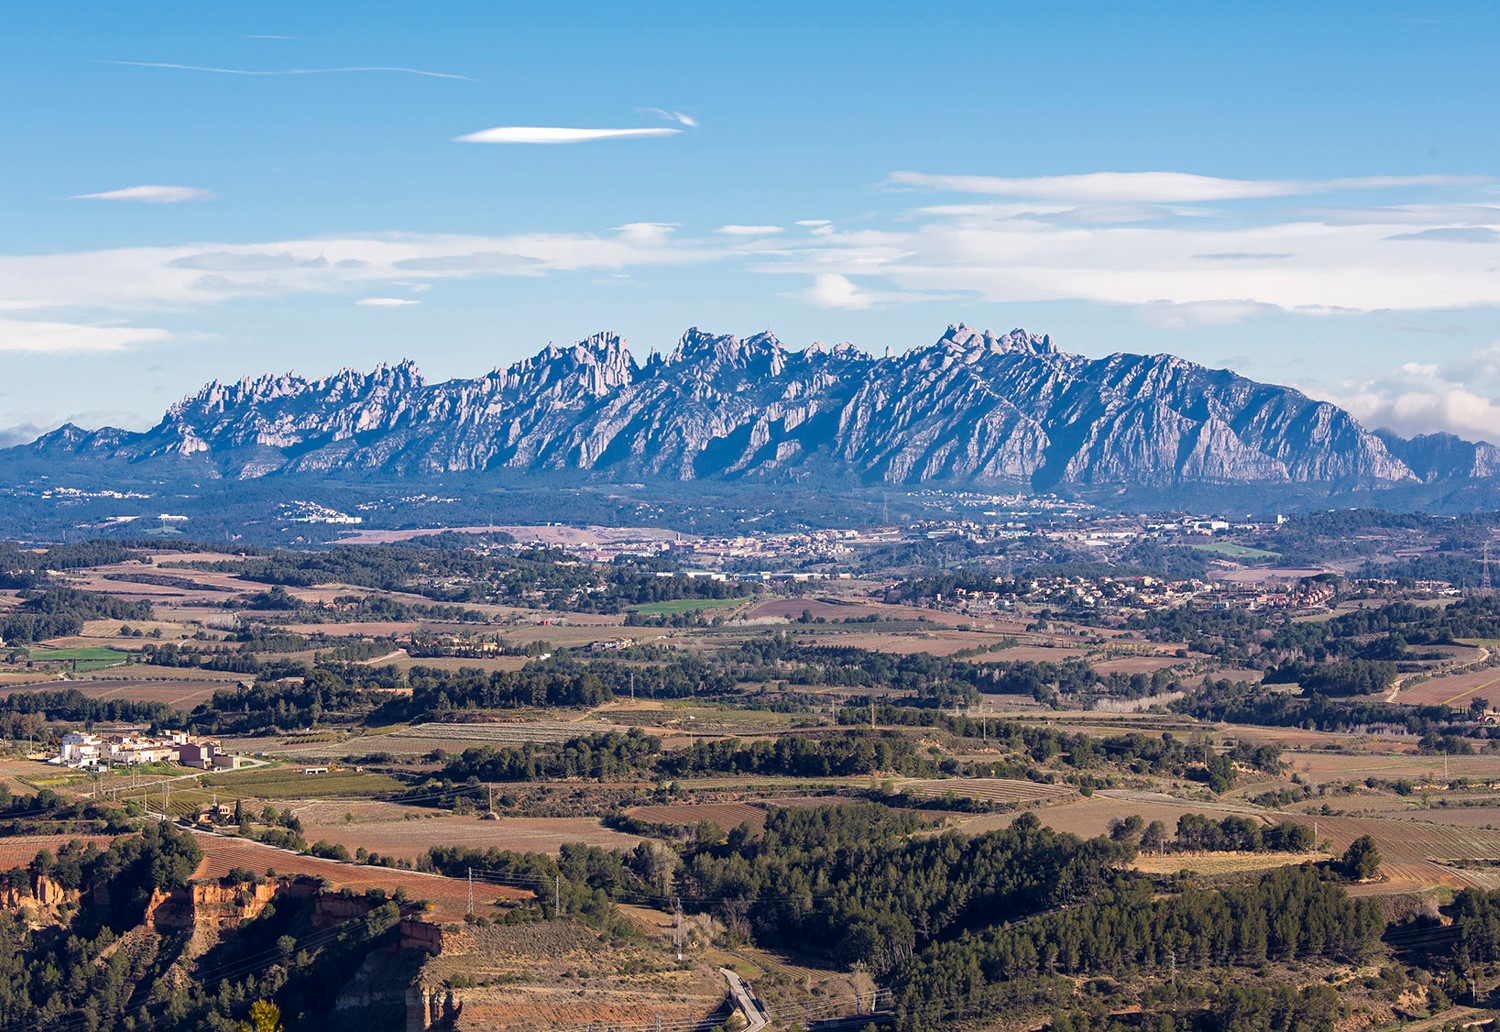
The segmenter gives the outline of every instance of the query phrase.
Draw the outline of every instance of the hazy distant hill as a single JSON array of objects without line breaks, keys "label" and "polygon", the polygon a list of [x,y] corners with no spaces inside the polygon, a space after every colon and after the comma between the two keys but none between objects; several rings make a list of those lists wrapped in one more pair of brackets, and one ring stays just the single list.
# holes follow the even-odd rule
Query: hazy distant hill
[{"label": "hazy distant hill", "polygon": [[144,433],[64,427],[22,447],[0,453],[0,465],[51,463],[119,470],[121,462],[157,475],[244,479],[349,473],[405,477],[483,471],[629,481],[714,479],[852,483],[898,486],[1167,489],[1227,485],[1291,485],[1357,488],[1471,481],[1500,473],[1500,448],[1439,434],[1406,440],[1387,432],[1370,432],[1336,405],[1167,355],[1117,354],[1095,360],[1057,350],[1050,338],[1017,330],[999,336],[954,325],[934,344],[882,359],[847,344],[789,352],[769,333],[741,339],[690,329],[670,355],[637,363],[619,336],[606,332],[473,379],[427,384],[412,362],[310,380],[289,374],[208,386],[172,407],[158,426]]}]

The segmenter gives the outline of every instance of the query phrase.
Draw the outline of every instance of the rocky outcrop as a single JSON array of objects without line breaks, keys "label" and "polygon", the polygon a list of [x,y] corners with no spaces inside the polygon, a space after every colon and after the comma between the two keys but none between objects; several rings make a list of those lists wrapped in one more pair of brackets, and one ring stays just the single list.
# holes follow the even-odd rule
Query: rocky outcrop
[{"label": "rocky outcrop", "polygon": [[189,884],[186,888],[164,893],[159,890],[153,893],[147,905],[144,923],[159,934],[204,929],[232,929],[258,916],[273,899],[281,887],[277,882],[244,883],[225,886],[215,882]]},{"label": "rocky outcrop", "polygon": [[482,471],[630,480],[759,479],[796,481],[829,477],[875,485],[1022,486],[1049,489],[1059,485],[1300,484],[1383,485],[1500,476],[1500,449],[1455,438],[1406,440],[1369,432],[1345,411],[1297,392],[1165,355],[1114,354],[1096,360],[1060,351],[1050,337],[1019,330],[998,334],[952,325],[934,344],[878,359],[848,344],[790,351],[768,332],[741,339],[690,328],[670,353],[637,364],[620,336],[605,332],[474,379],[428,384],[411,362],[312,380],[286,374],[211,385],[173,406],[159,425],[143,434],[64,427],[19,451],[100,461],[174,464],[199,476],[238,478],[335,472],[416,475]]}]

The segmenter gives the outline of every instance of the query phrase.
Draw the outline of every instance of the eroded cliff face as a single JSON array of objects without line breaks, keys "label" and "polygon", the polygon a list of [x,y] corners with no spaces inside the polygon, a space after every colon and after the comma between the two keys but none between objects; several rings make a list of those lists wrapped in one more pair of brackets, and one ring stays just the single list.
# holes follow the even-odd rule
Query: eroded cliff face
[{"label": "eroded cliff face", "polygon": [[341,472],[416,475],[487,471],[669,480],[830,477],[887,485],[1171,485],[1181,483],[1385,484],[1500,474],[1500,450],[1455,439],[1413,441],[1372,433],[1335,405],[1168,355],[1113,354],[1096,360],[1060,351],[1049,337],[1016,330],[1003,335],[955,324],[931,345],[878,359],[848,344],[789,351],[768,332],[741,339],[691,328],[668,355],[637,364],[621,337],[605,332],[476,378],[428,385],[411,362],[312,380],[286,374],[211,385],[173,406],[158,426],[143,434],[65,427],[27,447],[35,452],[133,462],[180,462],[202,475],[244,479],[279,474]]},{"label": "eroded cliff face", "polygon": [[244,883],[226,886],[211,882],[191,884],[185,888],[168,893],[154,892],[148,903],[143,923],[159,934],[189,931],[236,929],[243,923],[258,916],[282,888],[278,882]]},{"label": "eroded cliff face", "polygon": [[78,902],[80,891],[65,889],[44,874],[32,876],[29,885],[19,885],[7,884],[0,888],[0,907],[9,910],[28,908],[36,910],[53,910],[63,904]]}]

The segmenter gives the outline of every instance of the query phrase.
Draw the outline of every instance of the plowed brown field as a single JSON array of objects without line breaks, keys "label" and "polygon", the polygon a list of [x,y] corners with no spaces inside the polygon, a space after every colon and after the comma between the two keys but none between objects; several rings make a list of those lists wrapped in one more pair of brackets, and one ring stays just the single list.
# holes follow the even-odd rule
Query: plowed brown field
[{"label": "plowed brown field", "polygon": [[[325,878],[334,888],[348,888],[358,893],[376,887],[391,892],[400,886],[412,900],[426,900],[434,906],[429,919],[442,924],[463,922],[466,913],[469,888],[467,880],[417,872],[341,863],[293,853],[246,840],[199,832],[193,832],[205,855],[194,874],[195,878],[223,878],[234,866],[260,873],[272,868],[279,874],[303,874]],[[531,892],[476,881],[473,886],[476,911],[501,901],[531,898]]]}]

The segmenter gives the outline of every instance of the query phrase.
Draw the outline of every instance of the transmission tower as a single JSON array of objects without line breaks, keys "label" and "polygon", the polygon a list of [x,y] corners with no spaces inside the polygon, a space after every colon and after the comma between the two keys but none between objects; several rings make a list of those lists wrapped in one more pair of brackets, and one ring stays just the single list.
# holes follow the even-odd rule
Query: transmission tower
[{"label": "transmission tower", "polygon": [[1481,590],[1486,596],[1492,593],[1492,584],[1490,572],[1489,551],[1489,540],[1486,538],[1483,547]]}]

